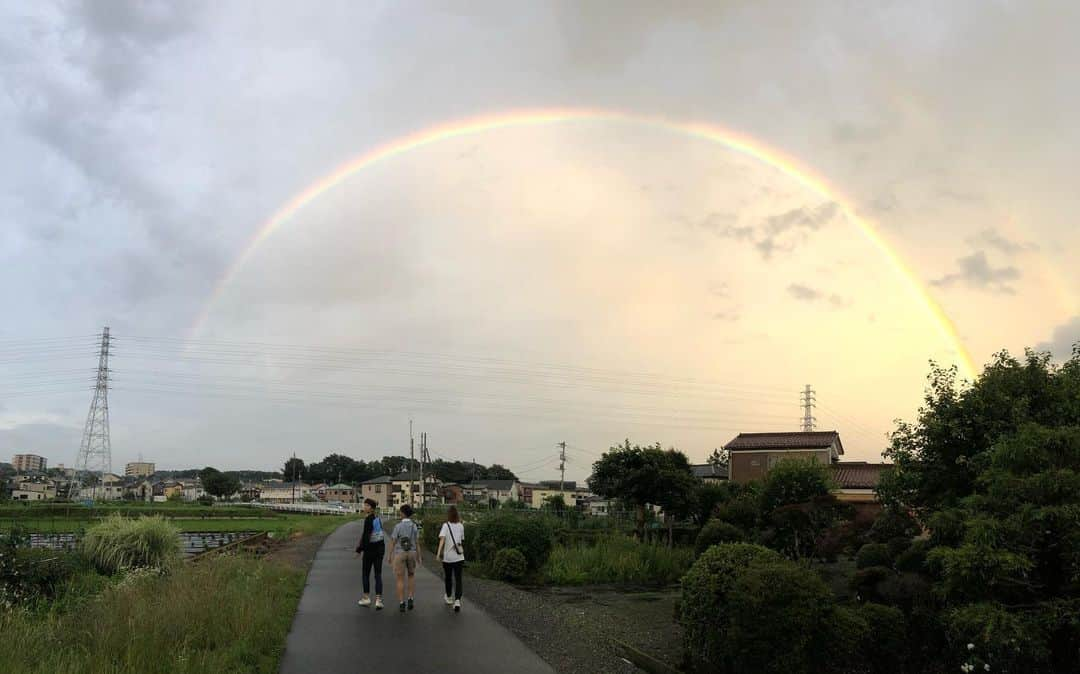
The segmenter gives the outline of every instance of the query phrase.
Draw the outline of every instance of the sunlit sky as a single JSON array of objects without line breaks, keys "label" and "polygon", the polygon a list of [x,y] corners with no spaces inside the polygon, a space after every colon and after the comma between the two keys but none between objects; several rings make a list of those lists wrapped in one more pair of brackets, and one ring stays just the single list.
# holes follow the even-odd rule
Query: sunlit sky
[{"label": "sunlit sky", "polygon": [[[163,467],[277,468],[291,452],[311,462],[337,450],[363,460],[408,452],[409,420],[428,435],[433,457],[502,463],[533,480],[557,477],[556,442],[568,442],[567,478],[584,479],[598,453],[624,438],[679,447],[697,462],[741,431],[798,430],[802,386],[814,385],[819,428],[840,430],[849,459],[877,460],[894,419],[913,417],[931,360],[964,366],[956,345],[933,314],[939,306],[977,366],[1001,349],[1041,348],[1063,358],[1080,336],[1077,211],[1079,11],[1074,3],[951,2],[851,3],[691,2],[672,10],[652,2],[423,3],[9,3],[0,9],[0,288],[6,313],[0,327],[0,461],[27,451],[74,464],[96,365],[95,334],[108,324],[116,337],[110,398],[114,468],[141,456]],[[249,244],[292,199],[348,161],[412,135],[477,118],[507,118],[553,109],[606,111],[605,115],[488,128],[431,142],[356,170],[287,217],[251,250]],[[749,153],[679,130],[687,124],[707,125],[762,150]],[[769,157],[785,157],[813,180],[780,169]]]}]

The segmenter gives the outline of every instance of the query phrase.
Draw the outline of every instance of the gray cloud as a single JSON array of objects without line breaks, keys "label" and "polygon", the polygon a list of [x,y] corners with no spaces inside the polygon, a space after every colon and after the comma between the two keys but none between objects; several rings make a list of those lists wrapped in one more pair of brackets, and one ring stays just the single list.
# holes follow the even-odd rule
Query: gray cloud
[{"label": "gray cloud", "polygon": [[0,429],[0,451],[8,455],[21,452],[41,454],[47,458],[51,467],[59,463],[63,463],[69,466],[73,465],[79,446],[82,430],[73,426],[68,426],[51,423],[29,423],[15,426],[11,428]]},{"label": "gray cloud", "polygon": [[985,228],[976,235],[968,239],[969,243],[977,246],[981,245],[993,248],[1003,253],[1011,255],[1038,250],[1038,245],[1032,242],[1020,242],[1009,239],[993,228]]},{"label": "gray cloud", "polygon": [[1069,359],[1074,353],[1080,353],[1075,349],[1080,349],[1080,316],[1076,316],[1069,321],[1055,328],[1049,341],[1041,343],[1036,347],[1040,351],[1048,351],[1061,360]]},{"label": "gray cloud", "polygon": [[802,301],[815,301],[821,298],[822,296],[821,292],[805,285],[799,284],[792,284],[788,286],[788,293],[796,299]]},{"label": "gray cloud", "polygon": [[944,288],[952,287],[958,284],[962,284],[972,288],[1003,294],[1012,294],[1016,291],[1009,283],[1021,278],[1021,271],[1014,266],[992,267],[984,251],[977,251],[973,254],[958,259],[959,270],[930,281],[931,285]]},{"label": "gray cloud", "polygon": [[814,207],[803,206],[767,217],[756,226],[746,225],[737,225],[738,217],[732,214],[718,213],[711,213],[698,223],[699,228],[705,229],[722,238],[751,242],[763,259],[770,259],[776,252],[790,252],[807,233],[819,230],[840,214],[839,206],[834,202],[827,202]]}]

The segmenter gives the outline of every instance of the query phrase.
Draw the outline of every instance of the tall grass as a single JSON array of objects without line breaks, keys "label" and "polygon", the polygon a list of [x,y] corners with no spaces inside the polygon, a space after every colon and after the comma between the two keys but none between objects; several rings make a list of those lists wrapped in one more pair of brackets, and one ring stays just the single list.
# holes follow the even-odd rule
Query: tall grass
[{"label": "tall grass", "polygon": [[542,571],[545,582],[554,585],[614,584],[649,585],[665,585],[677,582],[694,562],[693,550],[686,547],[668,548],[662,545],[638,542],[630,537],[616,535],[603,538],[593,543],[581,543],[555,547]]},{"label": "tall grass", "polygon": [[304,582],[304,573],[284,566],[239,556],[222,556],[179,567],[170,575],[132,573],[93,598],[82,601],[76,610],[56,609],[50,612],[16,611],[0,612],[0,672],[45,674],[257,672],[275,672]]},{"label": "tall grass", "polygon": [[80,552],[100,571],[109,575],[125,569],[148,567],[163,570],[171,569],[180,561],[181,547],[178,528],[160,516],[133,518],[126,518],[115,515],[90,528],[80,542]]}]

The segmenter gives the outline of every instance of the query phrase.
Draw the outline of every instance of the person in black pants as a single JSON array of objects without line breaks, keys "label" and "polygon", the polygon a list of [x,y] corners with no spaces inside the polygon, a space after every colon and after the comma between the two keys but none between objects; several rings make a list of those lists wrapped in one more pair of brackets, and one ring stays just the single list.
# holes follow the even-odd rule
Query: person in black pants
[{"label": "person in black pants", "polygon": [[459,612],[461,608],[463,570],[465,562],[463,543],[464,539],[464,527],[457,510],[455,506],[450,506],[447,513],[447,520],[442,526],[439,536],[439,541],[436,556],[443,564],[445,588],[445,601],[447,605],[453,605],[455,612]]},{"label": "person in black pants", "polygon": [[363,509],[366,514],[361,538],[356,548],[356,553],[362,555],[362,577],[363,593],[361,599],[357,602],[361,606],[366,607],[372,604],[370,596],[370,576],[374,569],[375,590],[375,608],[380,611],[383,607],[382,596],[383,585],[382,580],[383,559],[385,554],[384,534],[381,520],[376,510],[377,504],[374,500],[369,498],[364,501]]}]

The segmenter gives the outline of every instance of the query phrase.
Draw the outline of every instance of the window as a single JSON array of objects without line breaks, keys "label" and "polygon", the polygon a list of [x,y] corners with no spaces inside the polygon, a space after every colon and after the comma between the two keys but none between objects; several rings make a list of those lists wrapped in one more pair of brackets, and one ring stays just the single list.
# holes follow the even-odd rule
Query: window
[{"label": "window", "polygon": [[374,487],[375,494],[376,493],[382,493],[382,488],[381,490],[382,485],[377,483]]}]

